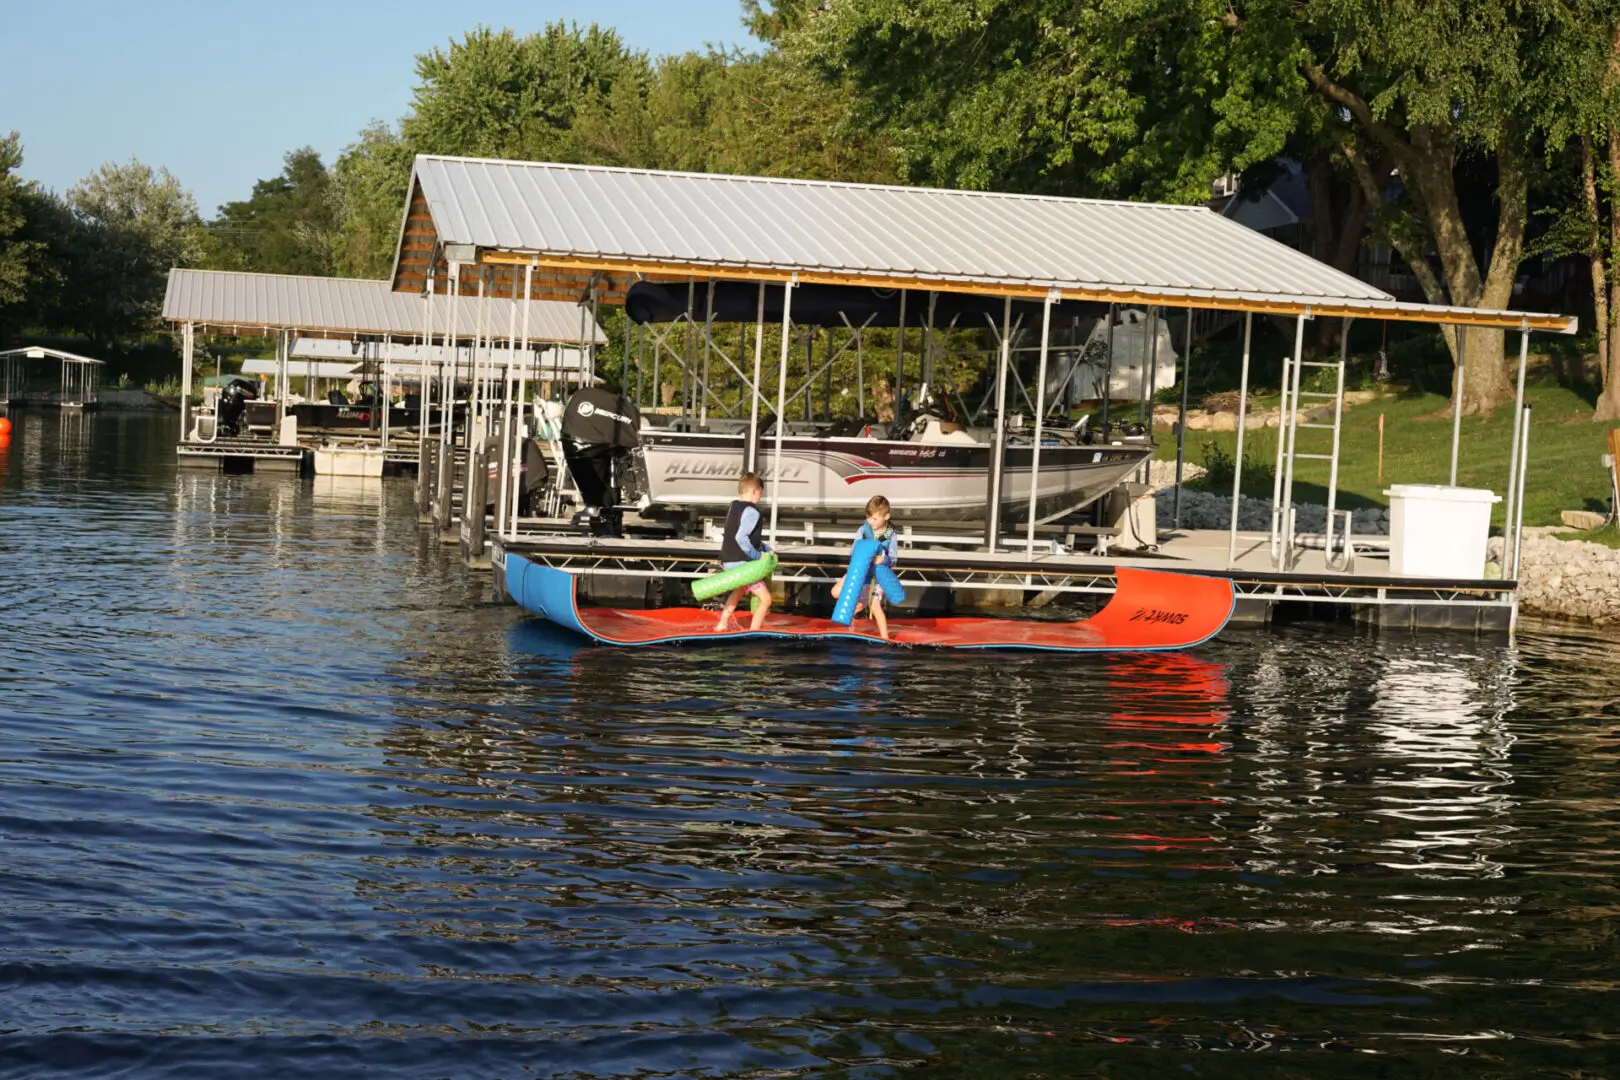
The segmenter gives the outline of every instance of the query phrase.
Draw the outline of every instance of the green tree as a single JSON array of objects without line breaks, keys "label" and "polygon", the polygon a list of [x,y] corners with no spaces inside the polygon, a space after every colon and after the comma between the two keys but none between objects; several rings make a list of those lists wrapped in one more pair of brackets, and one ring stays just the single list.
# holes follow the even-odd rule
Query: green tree
[{"label": "green tree", "polygon": [[21,305],[28,294],[31,279],[38,267],[44,248],[42,243],[26,234],[30,202],[38,196],[37,187],[14,175],[24,162],[20,135],[14,131],[0,140],[0,309]]},{"label": "green tree", "polygon": [[[1333,137],[1380,227],[1412,263],[1432,303],[1508,308],[1525,247],[1529,189],[1555,88],[1568,81],[1576,52],[1570,43],[1587,29],[1596,0],[1096,0],[844,0],[830,5],[784,0],[770,12],[785,48],[828,78],[857,89],[865,118],[896,132],[913,178],[968,186],[1197,201],[1218,171],[1263,163],[1301,131]],[[1471,332],[1464,408],[1486,411],[1511,394],[1501,332]],[[1468,170],[1490,175],[1495,214],[1473,229],[1459,190]],[[1384,198],[1385,178],[1398,174],[1404,194],[1393,205]]]},{"label": "green tree", "polygon": [[343,151],[331,172],[339,219],[334,237],[334,270],[340,277],[385,278],[391,270],[413,159],[413,151],[397,130],[379,122],[366,127],[358,140]]},{"label": "green tree", "polygon": [[418,85],[411,114],[403,121],[403,136],[414,152],[559,161],[569,146],[568,134],[580,109],[607,100],[621,79],[645,86],[652,74],[646,55],[628,49],[616,32],[593,25],[585,29],[558,21],[536,34],[519,37],[508,28],[497,32],[482,26],[442,50],[437,48],[417,58]]},{"label": "green tree", "polygon": [[1554,88],[1549,114],[1555,118],[1549,129],[1549,155],[1570,167],[1575,182],[1566,186],[1545,246],[1555,254],[1577,253],[1587,258],[1593,295],[1601,388],[1593,419],[1604,423],[1620,419],[1620,334],[1615,331],[1620,314],[1620,276],[1615,260],[1620,259],[1620,12],[1607,3],[1588,4],[1573,40],[1565,79]]},{"label": "green tree", "polygon": [[317,152],[307,147],[287,153],[281,175],[256,182],[249,199],[225,204],[208,228],[211,243],[207,261],[214,268],[270,273],[326,276],[333,273],[339,227],[339,199],[331,177]]},{"label": "green tree", "polygon": [[153,169],[135,160],[123,165],[105,164],[69,191],[65,201],[77,225],[69,253],[62,307],[62,320],[101,347],[121,343],[155,328],[170,268],[195,264],[203,249],[203,230],[192,196],[167,169]]},{"label": "green tree", "polygon": [[608,98],[581,109],[569,134],[566,159],[630,167],[854,181],[894,181],[897,177],[891,144],[885,137],[861,131],[851,123],[850,96],[771,51],[759,56],[714,50],[661,58],[648,87],[622,81]]}]

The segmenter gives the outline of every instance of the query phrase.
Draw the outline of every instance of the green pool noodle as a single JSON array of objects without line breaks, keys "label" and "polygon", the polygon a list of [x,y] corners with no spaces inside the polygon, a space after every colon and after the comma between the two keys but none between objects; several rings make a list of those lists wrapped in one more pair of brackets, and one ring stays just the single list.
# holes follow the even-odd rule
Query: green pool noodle
[{"label": "green pool noodle", "polygon": [[693,582],[692,592],[696,600],[705,601],[737,588],[745,587],[769,577],[777,567],[777,555],[767,552],[762,558],[739,565]]}]

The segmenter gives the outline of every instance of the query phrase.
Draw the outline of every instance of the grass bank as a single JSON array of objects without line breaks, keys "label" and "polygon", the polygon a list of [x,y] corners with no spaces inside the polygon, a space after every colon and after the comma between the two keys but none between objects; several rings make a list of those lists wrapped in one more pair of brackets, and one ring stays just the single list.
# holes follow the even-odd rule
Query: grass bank
[{"label": "grass bank", "polygon": [[[1425,392],[1392,393],[1346,411],[1341,444],[1338,506],[1350,508],[1388,505],[1383,492],[1393,483],[1448,483],[1452,421],[1440,414],[1449,404],[1443,396]],[[1525,502],[1525,523],[1531,525],[1558,525],[1560,510],[1606,508],[1611,483],[1600,459],[1605,452],[1605,425],[1591,423],[1592,404],[1573,391],[1552,384],[1527,387],[1526,398],[1534,406]],[[1509,405],[1484,418],[1463,417],[1458,484],[1506,493],[1513,409]],[[1271,469],[1277,449],[1277,430],[1265,429],[1245,433],[1245,494],[1271,497]],[[1220,465],[1221,456],[1235,453],[1236,432],[1191,432],[1187,433],[1187,461]],[[1296,463],[1295,502],[1326,503],[1328,462],[1304,460]],[[1331,431],[1301,428],[1296,449],[1302,453],[1327,453],[1331,442]],[[1175,459],[1174,433],[1161,429],[1155,433],[1159,441],[1158,458]],[[1378,476],[1378,422],[1381,414],[1385,425],[1382,481]],[[1274,393],[1250,407],[1275,409],[1279,401]],[[1230,493],[1230,470],[1223,483],[1209,489]],[[1494,521],[1501,523],[1504,506],[1497,504]]]}]

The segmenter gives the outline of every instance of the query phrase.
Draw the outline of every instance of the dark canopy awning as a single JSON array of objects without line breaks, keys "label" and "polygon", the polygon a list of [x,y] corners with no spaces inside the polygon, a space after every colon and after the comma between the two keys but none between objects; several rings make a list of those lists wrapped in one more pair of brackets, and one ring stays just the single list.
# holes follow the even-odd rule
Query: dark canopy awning
[{"label": "dark canopy awning", "polygon": [[[857,328],[871,318],[870,326],[895,328],[900,322],[901,290],[868,287],[813,284],[794,287],[791,316],[794,324],[828,327],[844,326],[844,319]],[[708,318],[709,283],[700,281],[690,288],[686,283],[640,282],[630,285],[626,301],[627,314],[636,323],[669,323],[686,313],[690,294],[693,320],[701,322]],[[1005,308],[1001,297],[938,291],[935,295],[933,326],[943,329],[955,322],[959,328],[986,328],[986,314],[999,325]],[[715,281],[713,288],[713,321],[720,323],[754,323],[759,311],[759,284],[751,282]],[[1076,317],[1093,319],[1106,313],[1107,305],[1088,301],[1068,301],[1053,305],[1053,323]],[[906,295],[905,320],[908,327],[924,326],[928,316],[929,293],[913,290]],[[780,285],[766,285],[764,315],[766,322],[781,322],[784,290]],[[1015,299],[1012,304],[1014,321],[1022,316],[1025,327],[1041,317],[1041,302]]]}]

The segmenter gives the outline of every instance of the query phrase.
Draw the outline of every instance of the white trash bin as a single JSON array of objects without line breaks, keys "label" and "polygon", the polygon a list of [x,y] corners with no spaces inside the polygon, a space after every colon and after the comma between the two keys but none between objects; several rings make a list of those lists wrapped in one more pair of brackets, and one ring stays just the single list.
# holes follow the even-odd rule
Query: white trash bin
[{"label": "white trash bin", "polygon": [[1478,580],[1484,577],[1492,505],[1502,499],[1489,490],[1422,484],[1394,485],[1383,493],[1390,498],[1390,557],[1392,574],[1400,576]]}]

